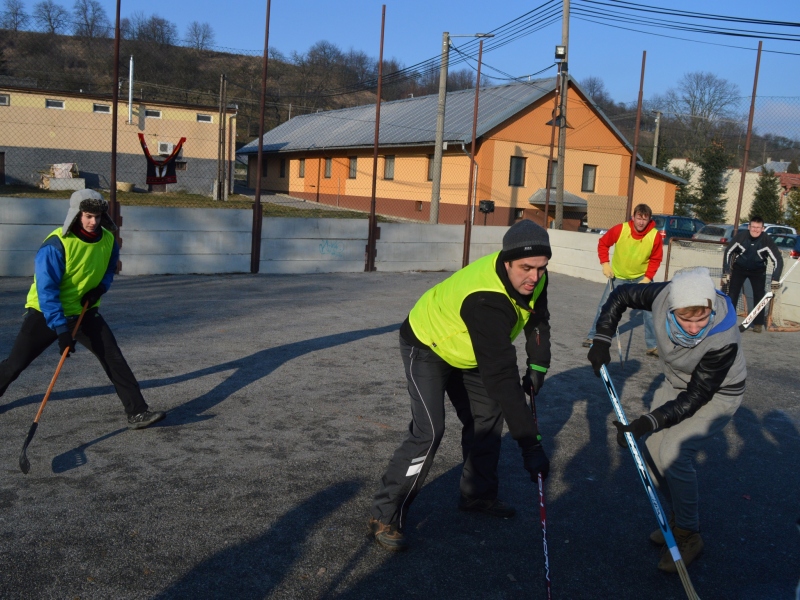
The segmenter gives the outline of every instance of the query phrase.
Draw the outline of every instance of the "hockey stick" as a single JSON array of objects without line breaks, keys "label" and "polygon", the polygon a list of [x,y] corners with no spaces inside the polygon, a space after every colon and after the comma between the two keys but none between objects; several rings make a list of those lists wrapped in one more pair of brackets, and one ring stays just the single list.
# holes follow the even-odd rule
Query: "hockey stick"
[{"label": "hockey stick", "polygon": [[[619,324],[617,324],[616,335],[618,348],[618,352],[622,368],[624,369],[624,361],[623,354],[621,346],[620,334],[619,329]],[[614,283],[614,277],[610,278],[612,292],[615,290]],[[631,331],[631,337],[633,335]]]},{"label": "hockey stick", "polygon": [[[774,291],[769,290],[742,322],[739,327],[740,332],[744,332],[763,309],[767,306],[774,296]],[[779,281],[779,286],[783,284],[783,283],[795,267],[800,263],[800,259],[797,259],[790,269],[786,273],[783,278]]]},{"label": "hockey stick", "polygon": [[[540,471],[538,474],[538,485],[540,516],[540,522],[542,529],[542,533],[545,573],[545,579],[547,596],[547,600],[551,600],[551,582],[547,538],[546,511],[545,504],[545,500],[543,488],[543,479]],[[538,430],[538,422],[535,404],[535,397],[531,389],[530,400],[530,404],[534,420]]]},{"label": "hockey stick", "polygon": [[[32,440],[38,427],[38,423],[64,363],[69,353],[69,348],[66,348],[62,354],[59,363],[37,413],[24,442],[19,459],[19,466],[24,475],[30,472],[30,464],[25,451]],[[88,301],[83,307],[72,333],[73,341],[77,334],[83,318],[88,307]]]},{"label": "hockey stick", "polygon": [[[625,438],[634,460],[641,480],[647,494],[670,553],[675,564],[686,593],[689,600],[700,600],[694,589],[679,551],[673,534],[670,528],[646,467],[634,437],[630,432],[625,432]],[[612,383],[606,366],[604,364],[601,368],[601,376],[617,417],[623,425],[627,425],[628,421],[621,403]]]}]

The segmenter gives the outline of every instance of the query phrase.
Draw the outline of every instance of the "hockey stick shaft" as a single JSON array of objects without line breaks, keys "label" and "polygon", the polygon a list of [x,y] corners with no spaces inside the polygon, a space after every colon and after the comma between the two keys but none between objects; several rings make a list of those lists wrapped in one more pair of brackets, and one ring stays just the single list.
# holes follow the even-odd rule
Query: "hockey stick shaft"
[{"label": "hockey stick shaft", "polygon": [[[21,471],[26,475],[30,469],[30,464],[26,454],[26,451],[35,434],[45,406],[48,401],[64,363],[69,353],[69,348],[66,348],[62,354],[58,365],[32,424],[25,439],[19,459],[19,464]],[[73,340],[75,339],[88,306],[87,302],[83,307],[72,333]]]},{"label": "hockey stick shaft", "polygon": [[[669,526],[662,507],[634,437],[630,432],[625,432],[625,438],[637,468],[638,473],[654,512],[668,548],[679,574],[688,598],[692,600],[698,599],[679,551],[673,534]],[[601,368],[601,377],[618,419],[623,425],[627,425],[628,421],[618,396],[608,373],[607,368],[604,364]]]},{"label": "hockey stick shaft", "polygon": [[[621,341],[619,329],[619,325],[617,323],[616,334],[618,348],[618,352],[620,360],[621,365],[624,369],[624,361],[623,354],[621,346]],[[612,293],[615,289],[613,276],[610,280],[611,283]]]},{"label": "hockey stick shaft", "polygon": [[[539,499],[540,515],[540,522],[542,530],[542,534],[545,574],[546,591],[548,600],[551,600],[551,582],[547,538],[547,526],[545,500],[543,485],[543,478],[540,471],[537,478]],[[531,408],[535,424],[538,430],[538,421],[535,404],[535,396],[531,390],[530,399]]]}]

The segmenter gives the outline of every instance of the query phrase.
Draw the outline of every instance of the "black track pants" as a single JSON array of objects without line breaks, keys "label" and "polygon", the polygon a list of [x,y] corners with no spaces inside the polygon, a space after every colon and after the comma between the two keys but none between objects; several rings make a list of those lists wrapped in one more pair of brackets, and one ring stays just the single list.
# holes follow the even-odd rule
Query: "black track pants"
[{"label": "black track pants", "polygon": [[[765,296],[766,271],[757,272],[740,270],[735,267],[731,270],[729,289],[729,295],[735,307],[745,281],[749,278],[753,292],[754,306]],[[753,325],[763,325],[765,321],[766,308],[760,312],[753,321]],[[754,307],[748,307],[748,312],[753,310]]]},{"label": "black track pants", "polygon": [[[86,312],[76,339],[81,345],[85,347],[97,357],[123,404],[127,415],[134,415],[146,411],[148,407],[141,393],[139,385],[118,346],[114,336],[106,322],[96,309],[91,309]],[[56,333],[48,327],[42,313],[33,309],[28,309],[21,328],[8,358],[0,363],[0,397],[4,394],[9,385],[43,352],[57,339]]]},{"label": "black track pants", "polygon": [[504,423],[500,406],[488,397],[479,373],[475,370],[465,371],[452,367],[430,350],[413,347],[401,338],[400,347],[410,394],[412,418],[408,435],[393,455],[381,482],[381,487],[374,499],[370,515],[384,523],[391,523],[403,527],[410,506],[424,482],[444,433],[444,393],[448,395],[462,424],[462,451],[464,459],[460,484],[461,494],[469,498],[495,499],[498,491],[497,467],[500,453],[502,429]]}]

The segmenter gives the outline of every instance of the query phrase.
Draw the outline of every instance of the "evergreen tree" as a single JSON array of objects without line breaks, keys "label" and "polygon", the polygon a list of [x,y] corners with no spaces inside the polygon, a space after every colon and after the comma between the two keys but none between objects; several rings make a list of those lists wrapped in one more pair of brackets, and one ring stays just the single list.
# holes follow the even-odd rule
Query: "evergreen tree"
[{"label": "evergreen tree", "polygon": [[787,173],[792,174],[800,174],[800,168],[798,165],[797,159],[793,159],[790,163],[787,168]]},{"label": "evergreen tree", "polygon": [[787,216],[786,221],[788,225],[800,230],[800,188],[794,188],[787,197]]},{"label": "evergreen tree", "polygon": [[699,185],[693,209],[696,217],[708,223],[720,222],[725,218],[727,201],[725,196],[726,188],[725,176],[728,163],[732,157],[728,153],[723,144],[717,141],[713,141],[703,150],[697,162],[701,170]]},{"label": "evergreen tree", "polygon": [[688,162],[685,167],[675,167],[670,171],[676,176],[686,180],[688,183],[678,185],[676,190],[673,214],[680,216],[692,217],[692,208],[697,200],[695,191],[691,183],[691,179],[696,170]]},{"label": "evergreen tree", "polygon": [[763,167],[758,180],[756,191],[749,215],[749,219],[756,215],[761,216],[765,222],[772,223],[779,223],[783,221],[783,217],[779,202],[780,194],[780,187],[779,180],[774,171],[764,168]]}]

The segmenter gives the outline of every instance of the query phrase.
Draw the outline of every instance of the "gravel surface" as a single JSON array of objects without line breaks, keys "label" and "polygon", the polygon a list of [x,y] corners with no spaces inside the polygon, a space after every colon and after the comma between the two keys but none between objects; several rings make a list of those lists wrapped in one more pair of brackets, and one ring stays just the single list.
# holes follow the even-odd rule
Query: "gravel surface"
[{"label": "gravel surface", "polygon": [[[459,430],[455,412],[448,408],[448,429],[426,484],[411,511],[407,533],[413,548],[402,554],[387,553],[365,537],[368,508],[386,463],[406,432],[410,413],[397,340],[398,327],[417,298],[447,273],[119,277],[101,307],[154,410],[168,410],[167,420],[142,431],[128,431],[121,405],[96,360],[81,346],[65,365],[28,453],[32,472],[24,476],[17,467],[20,448],[58,361],[55,345],[29,367],[0,400],[0,599],[284,598],[544,598],[542,540],[535,489],[522,466],[517,445],[506,433],[500,465],[501,497],[519,510],[514,520],[499,520],[458,511]],[[549,552],[554,598],[685,598],[679,579],[656,571],[659,552],[645,538],[657,525],[631,459],[615,442],[610,404],[581,347],[603,285],[555,274],[550,287],[553,333],[553,365],[537,403],[541,430],[553,467],[546,485]],[[798,455],[800,451],[800,344],[796,333],[744,334],[749,375],[746,399],[731,424],[709,444],[698,460],[705,553],[688,571],[702,599],[791,599],[800,574]],[[609,369],[629,415],[644,411],[662,378],[658,361],[645,356],[641,321],[625,318],[621,334],[628,357],[624,370],[617,361]],[[8,355],[21,321],[29,279],[3,277],[0,281],[0,357]]]}]

